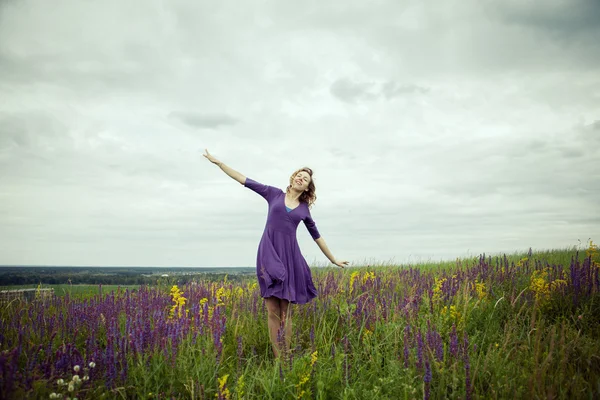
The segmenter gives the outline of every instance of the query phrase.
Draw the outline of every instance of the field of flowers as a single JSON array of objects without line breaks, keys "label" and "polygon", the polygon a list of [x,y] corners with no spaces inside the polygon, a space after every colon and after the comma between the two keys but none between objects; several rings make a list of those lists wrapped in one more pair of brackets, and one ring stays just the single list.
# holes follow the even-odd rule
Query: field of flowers
[{"label": "field of flowers", "polygon": [[267,311],[254,279],[241,283],[199,281],[183,286],[129,288],[102,295],[66,296],[0,305],[0,399],[40,398],[87,399],[111,398],[194,399],[407,399],[544,398],[567,399],[600,397],[600,253],[591,240],[586,250],[559,250],[498,257],[481,256],[438,265],[400,266],[370,266],[344,269],[315,268],[312,273],[320,296],[308,305],[292,307],[293,330],[292,351],[277,360],[273,357],[267,329]]}]

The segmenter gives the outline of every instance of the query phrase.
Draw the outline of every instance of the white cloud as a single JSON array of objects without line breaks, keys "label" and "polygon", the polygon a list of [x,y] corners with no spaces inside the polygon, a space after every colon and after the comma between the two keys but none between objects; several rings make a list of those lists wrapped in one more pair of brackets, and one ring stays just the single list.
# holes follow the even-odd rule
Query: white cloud
[{"label": "white cloud", "polygon": [[[0,264],[253,266],[267,211],[264,200],[232,180],[201,156],[205,148],[236,170],[256,180],[285,189],[290,173],[303,165],[314,168],[318,199],[311,213],[334,255],[357,262],[366,260],[403,261],[525,249],[570,246],[600,233],[598,151],[600,110],[599,27],[591,22],[600,9],[595,2],[581,0],[578,8],[557,0],[542,6],[535,2],[452,2],[441,4],[390,1],[286,4],[273,1],[260,5],[235,2],[81,2],[62,0],[46,4],[31,0],[0,4],[0,208]],[[301,224],[297,235],[306,260],[322,263],[327,261]]]}]

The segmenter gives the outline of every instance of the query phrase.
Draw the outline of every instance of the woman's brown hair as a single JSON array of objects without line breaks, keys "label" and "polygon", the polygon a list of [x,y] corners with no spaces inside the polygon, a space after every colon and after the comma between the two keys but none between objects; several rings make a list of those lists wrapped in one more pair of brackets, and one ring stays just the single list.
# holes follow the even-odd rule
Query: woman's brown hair
[{"label": "woman's brown hair", "polygon": [[304,167],[295,171],[290,177],[290,184],[286,189],[286,193],[289,193],[290,189],[292,186],[294,177],[301,171],[307,172],[311,178],[308,186],[307,191],[305,191],[300,195],[299,200],[301,202],[306,202],[310,210],[311,206],[315,202],[317,198],[316,193],[316,188],[314,183],[313,172],[309,167]]}]

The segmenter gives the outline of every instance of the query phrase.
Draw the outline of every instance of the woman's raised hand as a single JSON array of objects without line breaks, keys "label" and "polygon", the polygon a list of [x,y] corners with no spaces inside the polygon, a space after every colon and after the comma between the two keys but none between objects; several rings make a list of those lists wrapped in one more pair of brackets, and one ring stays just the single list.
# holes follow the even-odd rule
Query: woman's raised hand
[{"label": "woman's raised hand", "polygon": [[348,266],[349,262],[347,261],[340,261],[336,259],[333,263],[333,264],[338,266],[342,268],[345,268],[343,267]]},{"label": "woman's raised hand", "polygon": [[204,158],[205,157],[211,162],[218,165],[220,162],[214,157],[209,153],[207,149],[205,149],[206,154],[203,154]]}]

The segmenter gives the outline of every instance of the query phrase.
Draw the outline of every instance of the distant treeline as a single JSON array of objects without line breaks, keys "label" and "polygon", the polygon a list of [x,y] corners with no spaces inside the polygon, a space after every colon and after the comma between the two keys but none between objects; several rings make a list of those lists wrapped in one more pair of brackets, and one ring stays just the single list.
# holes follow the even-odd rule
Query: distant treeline
[{"label": "distant treeline", "polygon": [[128,285],[155,284],[166,281],[182,284],[201,279],[215,281],[223,280],[226,274],[228,281],[239,281],[253,273],[253,268],[211,268],[203,269],[179,268],[175,269],[142,267],[122,268],[97,267],[93,268],[79,267],[0,267],[0,286],[44,284],[89,284]]}]

